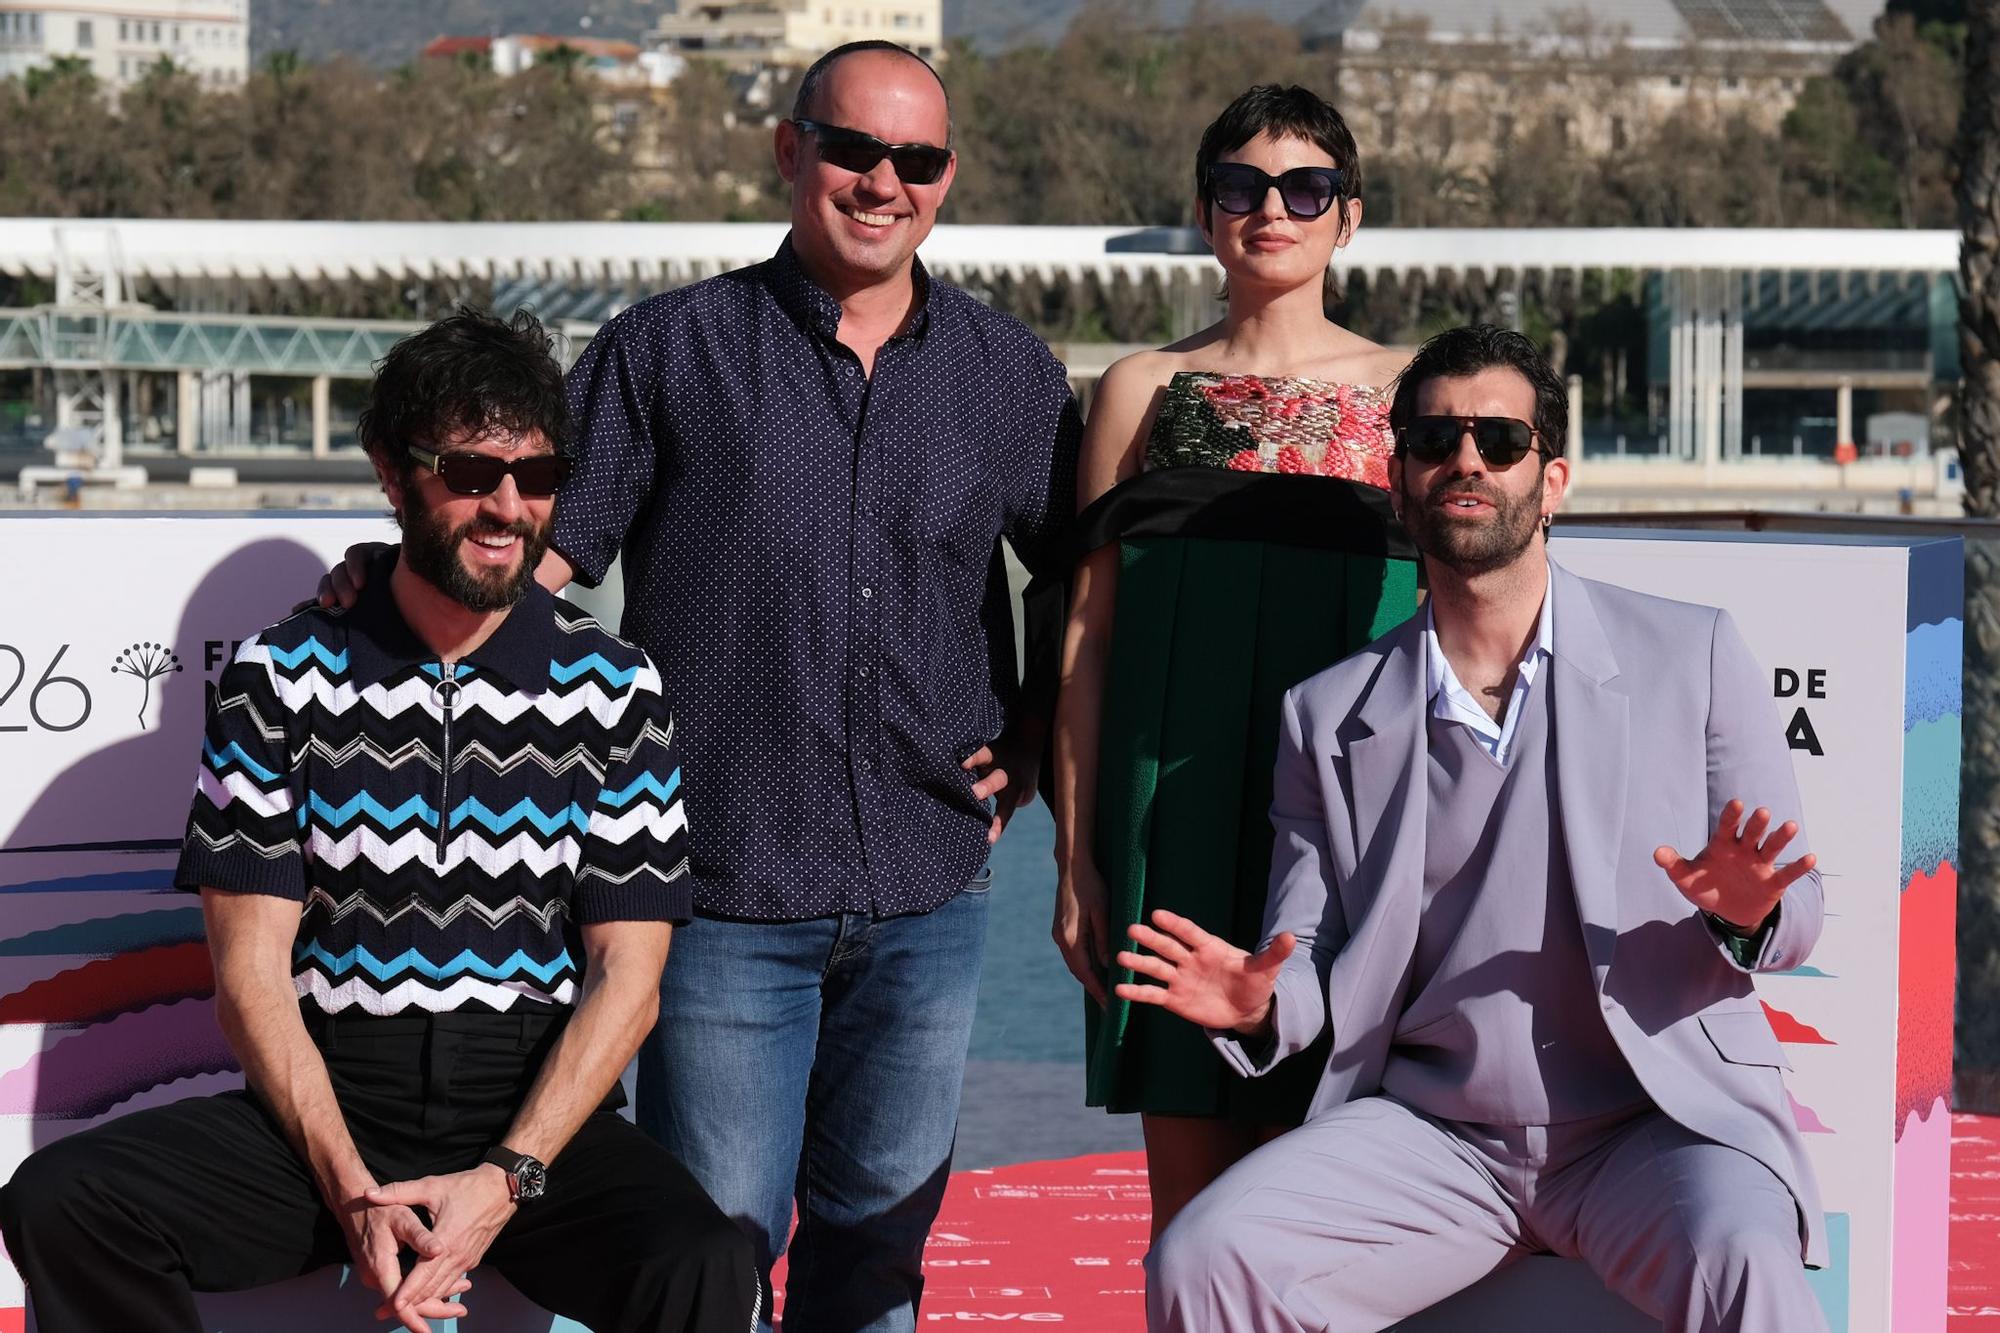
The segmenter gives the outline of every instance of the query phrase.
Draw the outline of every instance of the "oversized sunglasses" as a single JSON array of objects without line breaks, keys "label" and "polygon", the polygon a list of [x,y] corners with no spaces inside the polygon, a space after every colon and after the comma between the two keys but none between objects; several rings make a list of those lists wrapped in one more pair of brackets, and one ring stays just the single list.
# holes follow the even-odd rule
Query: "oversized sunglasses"
[{"label": "oversized sunglasses", "polygon": [[890,144],[863,132],[806,119],[795,119],[791,122],[801,134],[810,134],[815,138],[819,158],[837,167],[860,174],[871,172],[886,156],[891,162],[896,176],[907,185],[932,185],[941,178],[952,157],[950,149],[923,143]]},{"label": "oversized sunglasses", "polygon": [[1465,434],[1470,431],[1479,456],[1489,464],[1498,467],[1512,466],[1536,448],[1537,431],[1530,423],[1509,417],[1487,416],[1418,416],[1398,432],[1398,445],[1407,456],[1425,464],[1441,463],[1455,455]]},{"label": "oversized sunglasses", "polygon": [[1316,218],[1326,213],[1343,193],[1346,177],[1341,169],[1311,166],[1291,168],[1274,177],[1247,163],[1217,163],[1209,168],[1208,196],[1217,208],[1234,215],[1250,214],[1260,208],[1272,187],[1276,187],[1288,212],[1302,218]]},{"label": "oversized sunglasses", "polygon": [[440,453],[411,446],[409,456],[420,465],[434,472],[452,493],[467,496],[483,496],[496,492],[505,476],[512,475],[521,496],[538,498],[554,495],[571,474],[572,462],[566,455],[536,454],[507,459],[492,455],[473,452]]}]

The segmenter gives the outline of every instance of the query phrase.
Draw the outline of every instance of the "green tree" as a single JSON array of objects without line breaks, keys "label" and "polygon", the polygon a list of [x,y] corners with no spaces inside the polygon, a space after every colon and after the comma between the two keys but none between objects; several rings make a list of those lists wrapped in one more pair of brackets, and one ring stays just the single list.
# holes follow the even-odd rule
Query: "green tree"
[{"label": "green tree", "polygon": [[[1960,839],[1962,865],[1958,918],[1958,1103],[1968,1110],[2000,1111],[2000,552],[1991,541],[1975,541],[1968,549]],[[1967,515],[2000,518],[2000,0],[1970,0],[1966,7],[1964,102],[1956,145],[1957,199],[1962,236],[1960,324],[1962,375],[1959,433]]]},{"label": "green tree", "polygon": [[1895,211],[1891,225],[1932,227],[1949,226],[1955,213],[1948,164],[1962,100],[1959,71],[1963,26],[1932,21],[1921,29],[1909,15],[1889,14],[1877,22],[1874,37],[1843,58],[1834,73],[1855,108],[1858,137],[1883,162],[1897,164],[1890,177],[1894,187]]},{"label": "green tree", "polygon": [[1797,225],[1832,226],[1855,224],[1883,225],[1896,215],[1895,169],[1861,135],[1859,113],[1845,86],[1830,77],[1809,80],[1783,122],[1783,167],[1793,212],[1787,220]]},{"label": "green tree", "polygon": [[567,43],[561,43],[537,58],[536,67],[553,70],[566,80],[573,80],[586,65],[588,59],[581,50]]},{"label": "green tree", "polygon": [[1890,0],[1885,9],[1891,14],[1908,14],[1920,25],[1932,23],[1943,23],[1963,26],[1967,21],[1967,0]]},{"label": "green tree", "polygon": [[130,198],[127,163],[116,134],[117,123],[86,60],[61,56],[47,66],[29,70],[24,77],[0,82],[0,121],[8,130],[0,139],[0,206],[13,215],[64,217],[121,216],[127,209]]},{"label": "green tree", "polygon": [[989,59],[957,46],[948,67],[959,124],[960,174],[952,197],[952,217],[959,221],[1179,225],[1193,221],[1193,158],[1202,129],[1235,97],[1256,82],[1303,83],[1330,97],[1336,93],[1331,58],[1306,52],[1295,29],[1198,3],[1180,31],[1168,31],[1149,0],[1092,0],[1055,47],[1019,47]]},{"label": "green tree", "polygon": [[137,216],[184,218],[212,217],[222,213],[235,154],[232,147],[238,118],[235,99],[206,92],[195,75],[164,58],[149,66],[140,79],[123,93],[118,109],[121,147],[128,166],[131,196],[123,210]]},{"label": "green tree", "polygon": [[26,71],[24,78],[25,91],[29,97],[41,97],[55,90],[71,89],[87,93],[96,91],[97,82],[89,60],[78,56],[54,56],[47,65],[32,67]]},{"label": "green tree", "polygon": [[796,92],[791,80],[772,88],[768,110],[761,114],[745,105],[731,74],[718,63],[694,60],[675,81],[666,99],[652,109],[656,118],[656,155],[665,158],[667,189],[657,201],[664,217],[674,220],[777,220],[788,216],[789,197],[772,159],[775,117],[789,113]]}]

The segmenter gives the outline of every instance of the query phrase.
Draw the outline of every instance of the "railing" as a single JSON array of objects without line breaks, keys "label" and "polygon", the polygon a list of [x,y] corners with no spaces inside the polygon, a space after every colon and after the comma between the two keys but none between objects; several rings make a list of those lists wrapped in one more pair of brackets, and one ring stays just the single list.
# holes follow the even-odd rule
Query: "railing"
[{"label": "railing", "polygon": [[49,364],[47,321],[36,311],[0,310],[0,367],[17,368]]},{"label": "railing", "polygon": [[422,327],[415,323],[282,317],[187,314],[130,308],[107,311],[82,311],[48,306],[0,311],[0,368],[86,365],[128,370],[233,372],[272,375],[369,378],[374,364],[399,340]]},{"label": "railing", "polygon": [[54,309],[47,314],[47,331],[43,340],[48,351],[50,363],[57,366],[96,365],[105,361],[106,337],[106,318],[103,312],[83,312]]},{"label": "railing", "polygon": [[1832,374],[1866,374],[1872,372],[1926,372],[1932,370],[1930,349],[1926,346],[1918,348],[1874,347],[1828,348],[1775,347],[1746,349],[1743,354],[1744,371],[1814,371]]}]

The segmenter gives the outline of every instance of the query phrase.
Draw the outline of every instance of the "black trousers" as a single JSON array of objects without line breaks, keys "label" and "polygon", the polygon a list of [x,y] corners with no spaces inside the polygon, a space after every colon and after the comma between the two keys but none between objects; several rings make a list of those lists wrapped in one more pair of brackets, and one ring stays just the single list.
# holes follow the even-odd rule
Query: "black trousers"
[{"label": "black trousers", "polygon": [[[350,1260],[342,1233],[304,1166],[263,1104],[249,1093],[231,1093],[145,1110],[56,1142],[29,1157],[0,1191],[0,1227],[44,1333],[202,1329],[191,1292],[243,1290]],[[675,1158],[614,1112],[623,1095],[614,1091],[550,1166],[547,1195],[522,1205],[483,1258],[530,1299],[599,1333],[747,1333],[755,1316],[759,1280],[751,1244]],[[500,1141],[567,1015],[466,1013],[419,1017],[323,1017],[306,1009],[349,1130],[365,1163],[380,1183],[468,1169]],[[476,1317],[477,1287],[466,1298]]]}]

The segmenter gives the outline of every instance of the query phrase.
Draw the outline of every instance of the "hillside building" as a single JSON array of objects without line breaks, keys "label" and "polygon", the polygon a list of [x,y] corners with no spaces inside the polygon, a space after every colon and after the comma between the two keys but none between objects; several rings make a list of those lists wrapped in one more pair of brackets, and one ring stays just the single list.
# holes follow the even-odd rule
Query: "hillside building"
[{"label": "hillside building", "polygon": [[1688,110],[1711,116],[1743,116],[1766,132],[1777,128],[1809,78],[1829,72],[1842,56],[1868,37],[1881,0],[1484,0],[1367,0],[1325,4],[1299,20],[1309,38],[1339,47],[1341,105],[1361,142],[1394,152],[1415,132],[1444,169],[1475,170],[1488,166],[1507,140],[1540,127],[1593,154],[1616,153],[1653,123]]},{"label": "hillside building", "polygon": [[942,0],[680,0],[677,11],[663,18],[650,35],[653,46],[687,58],[714,60],[740,72],[785,68],[803,68],[827,50],[852,40],[881,39],[902,44],[929,61],[941,58],[944,47]]},{"label": "hillside building", "polygon": [[129,87],[163,59],[193,74],[207,87],[226,87],[242,84],[249,70],[249,0],[0,0],[0,78],[21,75],[63,56],[84,59],[100,83],[115,90]]},{"label": "hillside building", "polygon": [[668,52],[644,50],[633,42],[584,37],[543,34],[510,34],[498,36],[442,36],[425,45],[421,54],[427,59],[471,59],[488,64],[495,73],[507,78],[524,72],[562,52],[577,62],[578,68],[609,84],[636,87],[666,87],[685,62]]}]

